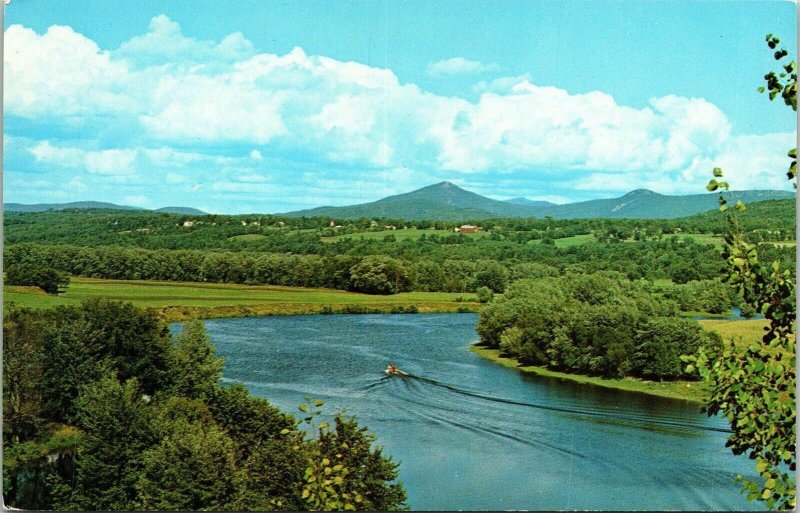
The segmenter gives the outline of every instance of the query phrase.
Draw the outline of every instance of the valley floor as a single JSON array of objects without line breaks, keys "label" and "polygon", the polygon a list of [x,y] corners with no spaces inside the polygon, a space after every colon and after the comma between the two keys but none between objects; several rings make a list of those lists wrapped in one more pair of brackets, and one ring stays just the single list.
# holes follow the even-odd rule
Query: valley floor
[{"label": "valley floor", "polygon": [[387,296],[362,294],[337,290],[274,286],[253,286],[230,284],[98,279],[74,277],[65,293],[55,296],[46,294],[36,287],[4,286],[4,304],[35,308],[48,308],[60,305],[79,304],[83,299],[100,298],[130,302],[137,306],[156,308],[166,321],[173,322],[195,319],[292,314],[337,313],[401,313],[415,310],[423,313],[444,312],[477,311],[481,305],[471,293],[409,292]]}]

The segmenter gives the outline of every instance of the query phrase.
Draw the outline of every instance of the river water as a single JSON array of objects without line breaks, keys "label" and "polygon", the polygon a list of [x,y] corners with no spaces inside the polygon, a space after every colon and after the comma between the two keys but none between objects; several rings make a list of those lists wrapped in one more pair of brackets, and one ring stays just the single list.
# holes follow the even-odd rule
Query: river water
[{"label": "river water", "polygon": [[[265,397],[285,411],[295,412],[306,396],[324,400],[327,414],[343,410],[375,433],[385,452],[401,463],[400,474],[413,509],[436,510],[572,509],[727,510],[759,509],[759,504],[747,503],[734,480],[737,474],[755,477],[750,460],[734,456],[724,447],[727,423],[700,413],[697,405],[573,383],[565,380],[526,375],[480,358],[468,349],[477,339],[475,314],[418,314],[414,315],[347,315],[285,316],[212,320],[205,322],[219,355],[226,357],[224,381],[243,383],[256,395]],[[413,376],[405,378],[384,376],[383,371],[390,361]]]}]

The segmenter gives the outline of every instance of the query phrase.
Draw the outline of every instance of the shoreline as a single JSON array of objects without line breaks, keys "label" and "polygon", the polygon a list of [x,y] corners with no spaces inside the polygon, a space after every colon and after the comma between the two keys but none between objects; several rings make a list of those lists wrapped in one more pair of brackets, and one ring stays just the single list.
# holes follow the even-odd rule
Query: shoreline
[{"label": "shoreline", "polygon": [[683,381],[659,382],[642,380],[637,378],[613,379],[555,371],[539,366],[523,366],[513,359],[501,356],[500,350],[474,344],[469,347],[470,351],[487,360],[516,370],[521,373],[532,374],[544,377],[569,380],[577,383],[594,385],[610,389],[639,393],[664,398],[689,402],[695,404],[703,404],[706,393],[705,384],[700,381]]},{"label": "shoreline", "polygon": [[403,302],[389,303],[378,304],[315,304],[309,303],[261,304],[237,306],[218,306],[204,307],[182,306],[153,307],[164,321],[169,323],[224,318],[239,318],[287,315],[291,316],[300,315],[376,314],[405,314],[454,313],[478,313],[483,305],[479,303],[464,302],[458,303],[431,303],[411,304]]}]

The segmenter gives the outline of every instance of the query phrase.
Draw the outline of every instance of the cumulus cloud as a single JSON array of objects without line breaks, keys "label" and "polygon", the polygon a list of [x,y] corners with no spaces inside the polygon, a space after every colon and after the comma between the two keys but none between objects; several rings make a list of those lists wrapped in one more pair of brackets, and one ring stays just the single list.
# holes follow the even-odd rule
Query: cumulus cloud
[{"label": "cumulus cloud", "polygon": [[253,54],[253,44],[239,32],[228,35],[218,43],[211,41],[200,41],[183,35],[179,24],[164,15],[158,15],[151,20],[148,33],[133,38],[125,42],[114,52],[115,56],[126,59],[141,65],[148,65],[181,62],[204,63],[219,59],[233,61],[245,58]]},{"label": "cumulus cloud", "polygon": [[[782,187],[785,149],[793,146],[794,134],[735,134],[725,113],[705,99],[667,95],[636,108],[619,104],[611,95],[598,91],[578,95],[557,87],[537,85],[529,75],[496,78],[473,85],[477,100],[433,94],[412,83],[402,83],[392,70],[312,55],[297,47],[284,55],[256,52],[242,34],[235,33],[213,42],[184,36],[179,25],[163,15],[152,19],[148,32],[132,39],[110,52],[68,27],[52,26],[43,35],[16,24],[5,30],[6,113],[55,125],[89,118],[97,132],[130,127],[113,145],[39,141],[27,149],[38,162],[110,177],[149,172],[154,167],[166,184],[175,185],[206,181],[213,192],[275,194],[308,169],[335,169],[348,176],[332,179],[319,170],[311,173],[317,186],[305,198],[326,196],[320,184],[339,189],[359,187],[359,194],[391,194],[429,183],[432,176],[543,176],[567,173],[580,177],[581,187],[624,192],[635,184],[666,192],[684,192],[704,185],[709,169],[719,165],[729,168],[735,186]],[[499,67],[458,57],[429,64],[428,72],[438,76],[496,71]],[[369,172],[370,180],[352,178]]]},{"label": "cumulus cloud", "polygon": [[12,25],[5,30],[4,37],[5,52],[4,59],[4,107],[6,112],[28,118],[43,117],[55,112],[63,116],[98,114],[120,112],[132,108],[132,103],[123,90],[133,84],[126,83],[128,66],[123,62],[113,60],[108,51],[101,51],[96,43],[66,26],[52,26],[42,35],[20,25]]},{"label": "cumulus cloud", "polygon": [[500,66],[495,63],[491,63],[485,64],[479,61],[469,60],[462,57],[456,57],[444,60],[428,64],[426,71],[428,75],[436,77],[441,76],[474,74],[500,70]]},{"label": "cumulus cloud", "polygon": [[452,126],[437,133],[442,148],[438,158],[441,168],[457,171],[476,172],[494,168],[506,172],[522,168],[549,166],[594,170],[629,171],[654,170],[669,172],[689,165],[694,157],[715,153],[729,136],[730,125],[725,116],[716,106],[702,99],[669,97],[653,99],[650,106],[640,109],[620,105],[609,95],[599,92],[572,95],[564,89],[537,86],[524,79],[505,94],[489,92],[483,94],[476,104],[469,104],[454,117]]}]

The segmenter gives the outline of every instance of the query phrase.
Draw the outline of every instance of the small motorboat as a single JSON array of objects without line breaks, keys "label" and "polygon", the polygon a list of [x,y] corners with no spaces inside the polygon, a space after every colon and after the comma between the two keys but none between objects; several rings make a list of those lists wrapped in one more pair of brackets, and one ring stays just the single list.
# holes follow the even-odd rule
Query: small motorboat
[{"label": "small motorboat", "polygon": [[386,374],[390,376],[396,375],[403,376],[409,376],[409,374],[399,369],[393,364],[389,364],[384,372]]}]

